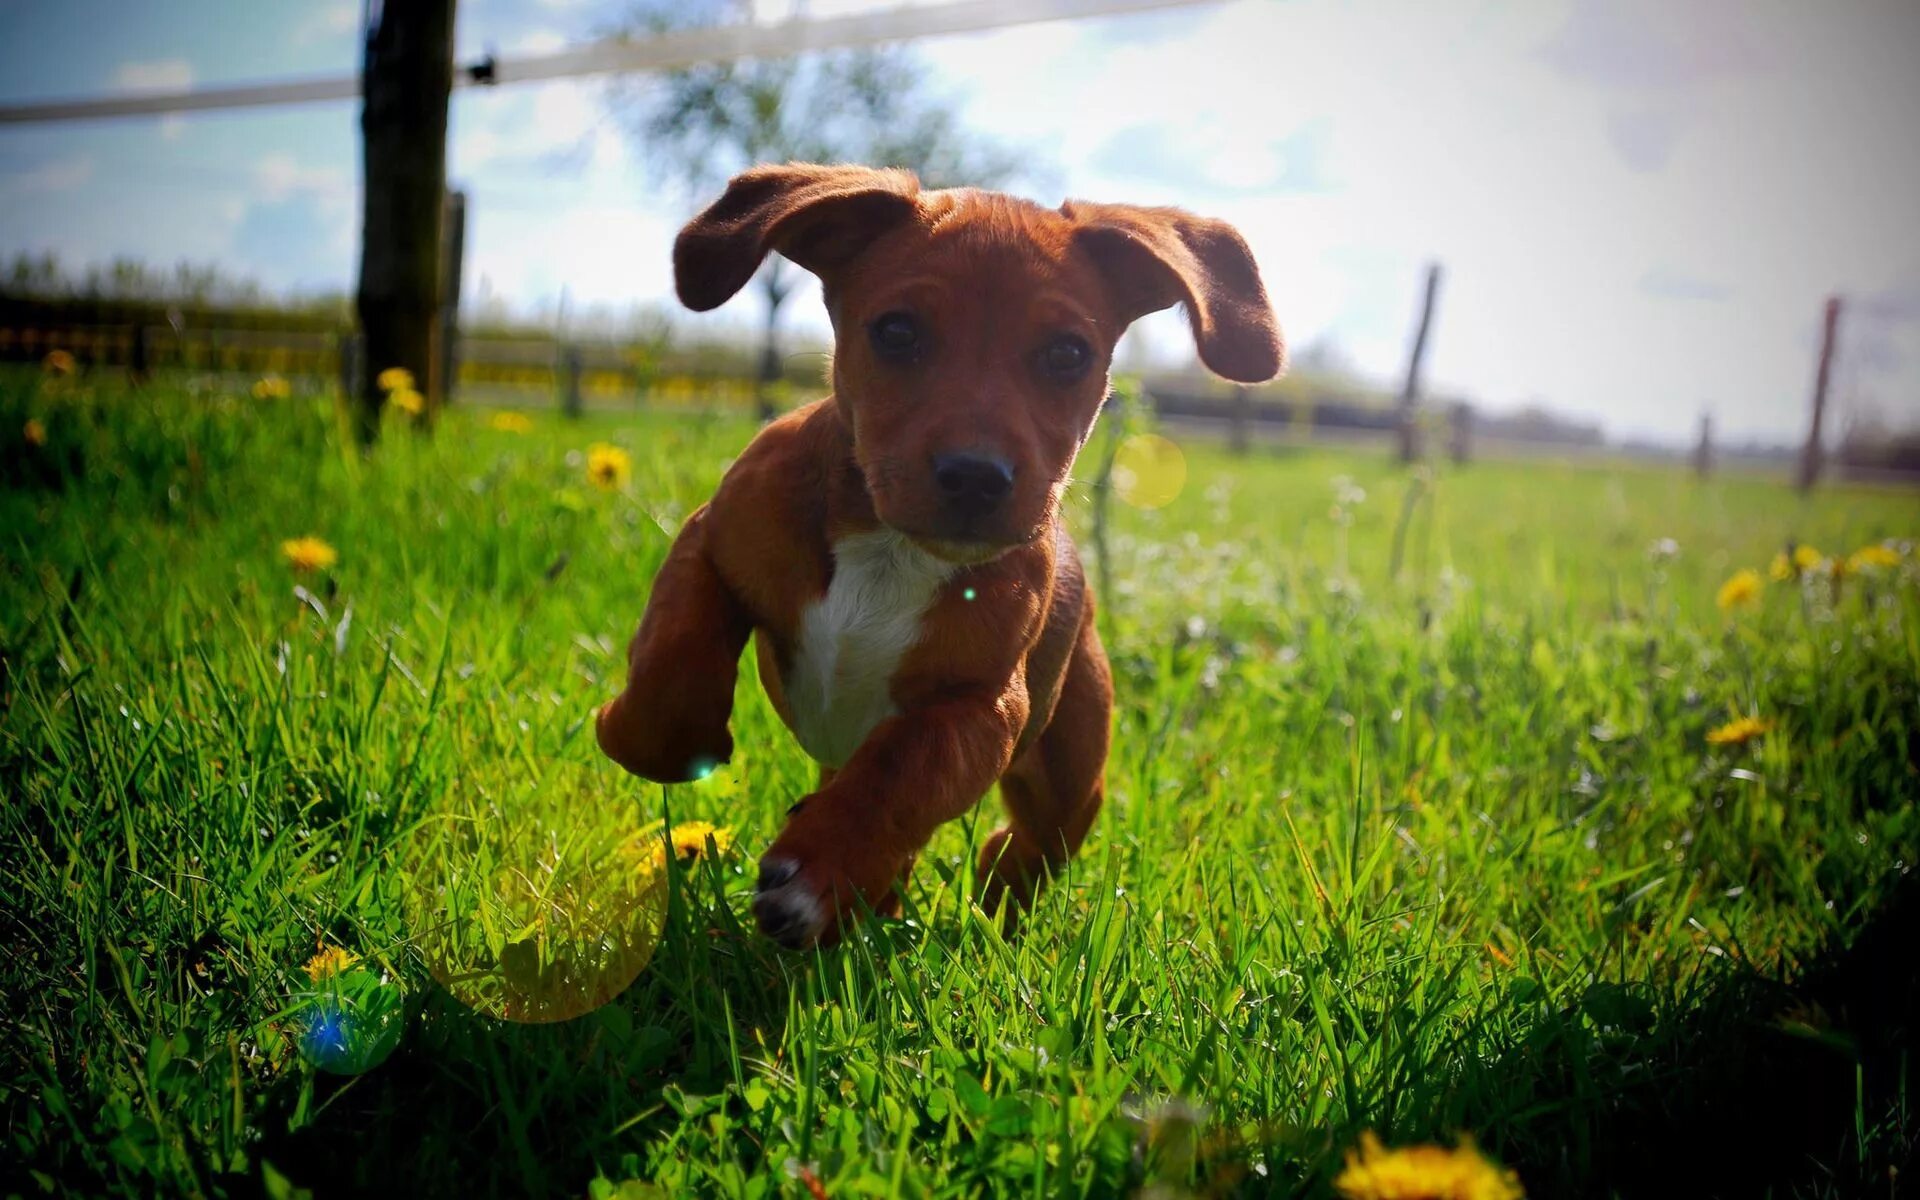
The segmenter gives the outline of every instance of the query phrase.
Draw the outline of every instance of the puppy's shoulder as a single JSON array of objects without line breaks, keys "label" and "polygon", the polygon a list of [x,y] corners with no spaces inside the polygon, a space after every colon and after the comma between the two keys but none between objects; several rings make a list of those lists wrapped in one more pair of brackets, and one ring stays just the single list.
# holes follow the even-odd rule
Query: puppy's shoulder
[{"label": "puppy's shoulder", "polygon": [[792,599],[824,588],[831,559],[826,534],[826,494],[834,461],[837,415],[823,401],[801,407],[764,427],[728,468],[708,507],[708,549],[723,577],[764,618],[779,624]]},{"label": "puppy's shoulder", "polygon": [[763,427],[728,468],[711,504],[720,520],[736,518],[758,521],[776,517],[802,518],[811,510],[824,510],[818,499],[826,490],[838,420],[824,399],[795,409]]}]

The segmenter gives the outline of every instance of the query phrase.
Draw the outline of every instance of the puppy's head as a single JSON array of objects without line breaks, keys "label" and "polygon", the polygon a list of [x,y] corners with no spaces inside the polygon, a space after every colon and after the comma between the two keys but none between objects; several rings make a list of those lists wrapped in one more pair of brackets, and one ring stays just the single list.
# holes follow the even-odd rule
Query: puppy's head
[{"label": "puppy's head", "polygon": [[673,251],[678,295],[693,310],[714,309],[747,283],[768,252],[776,251],[820,277],[836,340],[832,385],[880,520],[955,562],[985,560],[1038,534],[1056,511],[1073,463],[1107,393],[1110,358],[1121,333],[1138,316],[1183,303],[1203,363],[1225,378],[1252,383],[1272,378],[1283,366],[1283,344],[1252,256],[1232,227],[1176,209],[1068,202],[1055,210],[996,193],[962,190],[924,192],[905,171],[800,164],[754,169],[733,179],[724,195],[683,230]]}]

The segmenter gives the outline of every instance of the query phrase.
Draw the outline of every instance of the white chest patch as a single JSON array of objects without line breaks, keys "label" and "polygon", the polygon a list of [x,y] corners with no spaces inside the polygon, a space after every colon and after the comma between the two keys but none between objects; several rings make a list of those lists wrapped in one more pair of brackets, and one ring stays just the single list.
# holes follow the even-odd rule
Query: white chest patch
[{"label": "white chest patch", "polygon": [[812,757],[828,767],[842,767],[875,726],[895,712],[888,685],[901,657],[919,640],[921,619],[941,584],[955,571],[954,565],[931,556],[895,531],[884,529],[846,537],[833,544],[835,567],[827,593],[802,613],[797,650],[783,688],[798,740]]}]

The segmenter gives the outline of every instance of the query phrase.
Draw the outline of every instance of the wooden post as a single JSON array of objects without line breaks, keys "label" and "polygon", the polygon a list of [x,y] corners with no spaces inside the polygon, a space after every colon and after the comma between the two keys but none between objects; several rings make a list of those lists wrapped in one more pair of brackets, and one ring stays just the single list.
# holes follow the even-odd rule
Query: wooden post
[{"label": "wooden post", "polygon": [[1822,465],[1822,429],[1842,300],[1837,296],[1832,296],[1826,301],[1822,340],[1816,377],[1811,424],[1801,461],[1798,482],[1801,492],[1809,491],[1817,481]]},{"label": "wooden post", "polygon": [[452,404],[456,398],[459,367],[458,344],[460,335],[459,320],[466,223],[466,197],[463,191],[449,190],[445,194],[442,222],[440,301],[437,331],[442,405]]},{"label": "wooden post", "polygon": [[570,419],[578,419],[583,413],[582,381],[583,367],[583,357],[579,346],[569,343],[560,347],[561,385],[561,404],[563,415]]},{"label": "wooden post", "polygon": [[755,391],[756,411],[761,423],[771,422],[779,413],[775,399],[783,374],[783,364],[778,342],[778,317],[780,308],[790,288],[784,281],[783,261],[777,258],[770,258],[760,276],[766,311],[760,367]]},{"label": "wooden post", "polygon": [[1713,464],[1712,437],[1712,418],[1710,413],[1703,413],[1700,420],[1698,441],[1692,457],[1692,464],[1697,475],[1704,480],[1711,475]]},{"label": "wooden post", "polygon": [[1421,372],[1442,272],[1441,264],[1435,262],[1428,265],[1420,316],[1410,353],[1400,401],[1399,433],[1400,437],[1400,458],[1403,463],[1413,463],[1420,456],[1417,416]]},{"label": "wooden post", "polygon": [[1249,387],[1238,384],[1233,390],[1230,413],[1231,417],[1230,446],[1232,452],[1237,455],[1244,455],[1248,452],[1250,443],[1251,395]]},{"label": "wooden post", "polygon": [[1449,450],[1451,460],[1456,464],[1464,464],[1470,461],[1472,456],[1471,446],[1473,418],[1473,409],[1467,402],[1458,402],[1450,409]]},{"label": "wooden post", "polygon": [[363,372],[361,360],[364,353],[362,336],[356,332],[348,332],[341,335],[338,340],[340,383],[340,394],[343,402],[353,404]]},{"label": "wooden post", "polygon": [[151,364],[151,357],[147,327],[144,320],[137,320],[133,327],[128,367],[130,381],[136,385],[144,384],[150,376]]},{"label": "wooden post", "polygon": [[445,189],[445,140],[453,67],[454,0],[408,0],[371,6],[373,21],[367,29],[362,84],[362,117],[364,182],[362,247],[356,310],[365,342],[353,398],[355,434],[364,447],[378,438],[381,397],[375,381],[380,371],[402,366],[423,383],[430,407],[438,402],[441,387],[432,342],[440,287],[441,216]]}]

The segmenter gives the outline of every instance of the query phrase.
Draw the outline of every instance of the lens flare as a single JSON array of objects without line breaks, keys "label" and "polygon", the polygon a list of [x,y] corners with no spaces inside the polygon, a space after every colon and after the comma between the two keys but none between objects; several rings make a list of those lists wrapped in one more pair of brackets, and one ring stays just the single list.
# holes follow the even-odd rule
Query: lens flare
[{"label": "lens flare", "polygon": [[409,842],[404,870],[411,935],[434,978],[462,1003],[486,1015],[517,1022],[542,1023],[573,1019],[609,1002],[629,987],[654,954],[664,924],[667,899],[667,856],[660,830],[635,832],[632,806],[614,802],[627,786],[610,768],[555,760],[537,764],[513,760],[476,768]]},{"label": "lens flare", "polygon": [[405,1025],[405,993],[397,980],[375,964],[359,963],[316,979],[294,995],[289,1022],[281,1027],[293,1038],[301,1056],[315,1068],[334,1074],[350,1075],[363,1073],[378,1066],[396,1049]]},{"label": "lens flare", "polygon": [[1166,506],[1178,497],[1184,488],[1188,475],[1185,457],[1177,444],[1165,437],[1153,434],[1137,434],[1125,438],[1115,452],[1111,477],[1115,492],[1122,501],[1137,508],[1151,510]]}]

